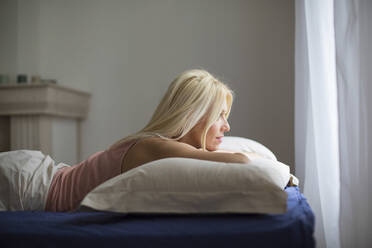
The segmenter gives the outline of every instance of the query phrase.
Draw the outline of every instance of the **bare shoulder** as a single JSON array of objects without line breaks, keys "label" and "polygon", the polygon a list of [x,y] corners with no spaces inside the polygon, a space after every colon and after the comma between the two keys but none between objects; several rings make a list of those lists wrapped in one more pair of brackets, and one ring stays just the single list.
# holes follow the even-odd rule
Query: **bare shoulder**
[{"label": "bare shoulder", "polygon": [[138,142],[138,148],[144,152],[145,152],[150,155],[156,159],[159,159],[167,157],[178,157],[178,156],[182,157],[184,156],[181,156],[194,151],[199,151],[196,148],[188,144],[180,142],[173,140],[166,140],[159,137],[150,137],[142,140]]},{"label": "bare shoulder", "polygon": [[175,141],[162,139],[158,137],[150,137],[141,139],[133,146],[128,150],[123,160],[121,167],[121,171],[124,172],[139,166],[146,163],[156,160],[169,157],[181,157],[185,150],[190,149],[195,149],[195,148],[187,144]]}]

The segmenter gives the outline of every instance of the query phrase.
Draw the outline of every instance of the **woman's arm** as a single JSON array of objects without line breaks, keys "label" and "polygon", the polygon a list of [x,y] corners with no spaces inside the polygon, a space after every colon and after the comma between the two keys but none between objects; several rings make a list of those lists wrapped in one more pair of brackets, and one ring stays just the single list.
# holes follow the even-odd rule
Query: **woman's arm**
[{"label": "woman's arm", "polygon": [[244,153],[227,151],[211,152],[198,149],[188,144],[182,142],[174,141],[163,140],[159,138],[148,138],[139,144],[146,154],[149,154],[152,160],[160,159],[170,157],[177,157],[192,158],[213,161],[219,162],[234,163],[247,163],[250,161],[248,156]]}]

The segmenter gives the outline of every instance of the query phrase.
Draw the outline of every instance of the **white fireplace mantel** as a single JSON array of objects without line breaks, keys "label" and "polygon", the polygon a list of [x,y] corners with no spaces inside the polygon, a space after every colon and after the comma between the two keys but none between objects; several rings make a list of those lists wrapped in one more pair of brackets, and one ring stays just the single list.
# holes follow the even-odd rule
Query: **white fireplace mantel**
[{"label": "white fireplace mantel", "polygon": [[24,149],[40,150],[45,154],[58,157],[62,160],[67,160],[67,162],[74,163],[80,160],[81,140],[81,121],[86,118],[89,110],[90,100],[91,95],[85,92],[53,84],[10,84],[8,85],[0,85],[0,151],[4,151]]}]

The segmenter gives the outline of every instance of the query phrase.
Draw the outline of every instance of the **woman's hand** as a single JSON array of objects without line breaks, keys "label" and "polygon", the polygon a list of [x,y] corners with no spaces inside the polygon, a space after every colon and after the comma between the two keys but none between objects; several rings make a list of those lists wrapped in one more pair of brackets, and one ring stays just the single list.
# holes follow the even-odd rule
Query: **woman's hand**
[{"label": "woman's hand", "polygon": [[265,157],[257,153],[253,152],[236,151],[222,150],[217,150],[213,152],[215,152],[233,153],[240,153],[244,155],[250,160],[254,159],[255,158],[265,158]]},{"label": "woman's hand", "polygon": [[253,152],[240,152],[242,153],[248,157],[248,159],[253,160],[251,159],[258,158],[265,158],[265,157],[257,153]]},{"label": "woman's hand", "polygon": [[218,152],[231,153],[235,153],[237,152],[233,151],[218,149],[220,150],[216,150],[212,152]]},{"label": "woman's hand", "polygon": [[[227,153],[236,154],[238,153],[243,155],[250,161],[256,158],[267,158],[257,153],[253,152],[237,151],[225,150],[219,149],[211,152],[222,153]],[[199,150],[204,150],[201,148],[199,148]]]}]

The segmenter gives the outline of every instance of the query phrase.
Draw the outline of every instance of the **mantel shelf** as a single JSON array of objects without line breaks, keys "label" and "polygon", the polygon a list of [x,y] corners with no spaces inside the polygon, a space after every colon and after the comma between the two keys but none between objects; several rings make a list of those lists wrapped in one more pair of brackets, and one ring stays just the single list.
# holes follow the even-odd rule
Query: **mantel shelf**
[{"label": "mantel shelf", "polygon": [[7,85],[0,85],[0,116],[27,115],[45,115],[65,117],[79,119],[83,119],[87,116],[89,109],[91,95],[89,93],[66,87],[53,84],[26,84],[22,85],[18,84],[9,84]]}]

